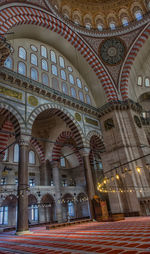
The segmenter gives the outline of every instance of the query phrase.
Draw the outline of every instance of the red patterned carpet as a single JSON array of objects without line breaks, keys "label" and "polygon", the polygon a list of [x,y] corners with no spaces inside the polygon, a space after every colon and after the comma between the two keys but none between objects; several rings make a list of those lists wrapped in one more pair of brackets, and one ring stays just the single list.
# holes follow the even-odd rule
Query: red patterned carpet
[{"label": "red patterned carpet", "polygon": [[141,217],[139,218],[129,218],[124,221],[118,222],[109,222],[101,223],[93,222],[85,224],[61,228],[59,229],[47,230],[46,231],[44,227],[31,229],[33,233],[25,236],[18,236],[14,235],[14,232],[0,234],[0,254],[7,253],[24,253],[22,254],[31,253],[42,253],[40,254],[56,253],[60,254],[61,253],[65,254],[74,253],[78,254],[85,253],[96,253],[119,254],[117,253],[126,254],[133,254],[137,253],[143,254],[150,253],[150,217]]}]

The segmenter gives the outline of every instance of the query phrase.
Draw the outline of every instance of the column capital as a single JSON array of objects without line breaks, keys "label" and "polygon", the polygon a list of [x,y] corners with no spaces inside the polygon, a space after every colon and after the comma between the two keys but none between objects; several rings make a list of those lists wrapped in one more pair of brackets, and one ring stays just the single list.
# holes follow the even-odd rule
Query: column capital
[{"label": "column capital", "polygon": [[20,135],[18,139],[18,144],[21,146],[28,146],[30,142],[31,137],[27,135],[23,134],[24,135]]},{"label": "column capital", "polygon": [[59,162],[57,161],[51,161],[50,163],[52,168],[59,168]]},{"label": "column capital", "polygon": [[86,157],[89,156],[90,150],[90,148],[85,148],[87,147],[83,148],[79,151],[82,157]]}]

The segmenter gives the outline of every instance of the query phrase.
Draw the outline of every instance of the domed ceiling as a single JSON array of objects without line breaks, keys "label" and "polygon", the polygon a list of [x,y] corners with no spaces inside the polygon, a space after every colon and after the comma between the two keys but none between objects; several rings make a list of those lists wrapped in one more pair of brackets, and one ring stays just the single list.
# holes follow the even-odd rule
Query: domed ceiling
[{"label": "domed ceiling", "polygon": [[[60,13],[66,18],[72,21],[76,24],[82,26],[90,25],[89,29],[93,28],[106,29],[110,28],[110,23],[114,23],[116,28],[123,25],[123,18],[127,26],[131,22],[137,19],[136,16],[137,13],[140,12],[142,17],[149,11],[150,7],[150,0],[51,0],[53,5],[58,11]],[[140,16],[139,19],[140,21]]]}]

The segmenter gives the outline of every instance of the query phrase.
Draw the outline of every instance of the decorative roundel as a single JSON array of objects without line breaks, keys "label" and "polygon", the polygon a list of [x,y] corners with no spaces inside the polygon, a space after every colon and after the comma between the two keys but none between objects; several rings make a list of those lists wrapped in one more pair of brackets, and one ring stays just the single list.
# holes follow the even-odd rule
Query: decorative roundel
[{"label": "decorative roundel", "polygon": [[120,63],[124,58],[125,57],[126,47],[123,41],[118,38],[114,37],[104,40],[100,46],[99,51],[101,59],[107,64],[111,65],[115,65]]}]

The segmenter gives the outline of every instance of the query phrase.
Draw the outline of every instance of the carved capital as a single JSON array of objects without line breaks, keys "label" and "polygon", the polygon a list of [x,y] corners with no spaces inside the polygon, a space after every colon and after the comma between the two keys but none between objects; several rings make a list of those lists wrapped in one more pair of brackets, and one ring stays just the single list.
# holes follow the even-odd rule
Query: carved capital
[{"label": "carved capital", "polygon": [[18,144],[21,146],[28,146],[30,142],[30,137],[26,135],[20,135],[20,136],[18,140]]},{"label": "carved capital", "polygon": [[82,157],[86,157],[89,156],[90,150],[90,148],[83,148],[79,151]]}]

